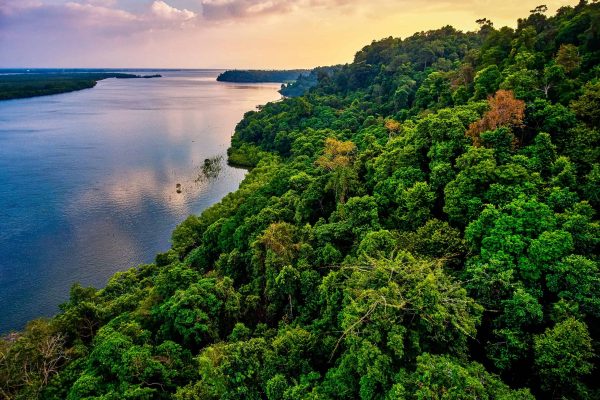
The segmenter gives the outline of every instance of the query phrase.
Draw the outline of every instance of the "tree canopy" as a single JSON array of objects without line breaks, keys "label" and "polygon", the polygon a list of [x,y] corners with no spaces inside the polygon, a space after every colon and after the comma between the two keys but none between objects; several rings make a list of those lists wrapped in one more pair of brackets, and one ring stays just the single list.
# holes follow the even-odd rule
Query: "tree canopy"
[{"label": "tree canopy", "polygon": [[392,37],[371,43],[356,54],[354,62],[318,76],[318,83],[303,95],[268,104],[257,111],[249,111],[235,128],[230,155],[252,167],[240,188],[198,216],[191,216],[173,231],[171,250],[157,256],[155,262],[116,274],[102,290],[73,286],[70,299],[54,319],[35,321],[0,341],[0,397],[11,399],[493,399],[598,399],[600,392],[597,370],[600,338],[600,224],[596,215],[600,208],[600,3],[581,1],[575,7],[561,7],[554,16],[546,16],[546,6],[537,7],[514,28],[497,28],[482,17],[479,31],[464,33],[448,26],[402,39]]}]

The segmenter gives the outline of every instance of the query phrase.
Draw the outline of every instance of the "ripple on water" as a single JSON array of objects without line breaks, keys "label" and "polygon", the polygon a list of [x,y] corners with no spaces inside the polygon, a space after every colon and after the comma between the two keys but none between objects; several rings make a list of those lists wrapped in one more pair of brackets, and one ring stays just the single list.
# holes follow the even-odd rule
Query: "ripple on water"
[{"label": "ripple on water", "polygon": [[[168,249],[170,236],[174,227],[192,213],[198,213],[238,187],[245,174],[244,170],[231,168],[223,160],[234,128],[245,112],[279,97],[277,84],[241,85],[247,90],[214,81],[219,71],[161,72],[164,78],[137,80],[103,80],[94,89],[53,96],[0,102],[0,310],[0,332],[22,328],[26,321],[38,316],[50,316],[56,312],[58,304],[66,300],[70,286],[75,282],[101,287],[113,273],[138,264],[152,261],[156,253]],[[197,180],[206,158],[223,156],[218,177]],[[176,183],[181,183],[181,193],[176,192]]]}]

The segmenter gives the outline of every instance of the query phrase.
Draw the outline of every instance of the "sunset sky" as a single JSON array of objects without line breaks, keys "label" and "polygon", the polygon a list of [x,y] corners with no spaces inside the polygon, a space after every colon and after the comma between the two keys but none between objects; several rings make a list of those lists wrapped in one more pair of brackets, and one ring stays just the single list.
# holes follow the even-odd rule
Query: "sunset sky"
[{"label": "sunset sky", "polygon": [[525,17],[535,6],[545,3],[549,8],[549,15],[562,5],[574,5],[578,1],[505,0],[220,0],[0,0],[0,67],[108,67],[223,68],[299,68],[350,62],[356,51],[373,40],[391,36],[406,37],[417,31],[432,29],[450,24],[461,30],[477,29],[476,19],[486,17],[494,22],[495,28],[505,25],[514,26],[518,17]]}]

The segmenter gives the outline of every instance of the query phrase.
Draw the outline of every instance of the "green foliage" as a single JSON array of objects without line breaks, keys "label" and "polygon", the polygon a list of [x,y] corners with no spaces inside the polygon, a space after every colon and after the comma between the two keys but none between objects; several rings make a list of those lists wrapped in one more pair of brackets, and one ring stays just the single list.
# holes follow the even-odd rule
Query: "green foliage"
[{"label": "green foliage", "polygon": [[306,74],[308,74],[308,70],[295,69],[297,70],[227,70],[217,76],[217,81],[228,82],[248,83],[271,82],[284,82],[293,81]]},{"label": "green foliage", "polygon": [[7,399],[26,399],[38,397],[42,390],[69,360],[71,354],[67,346],[66,335],[60,331],[59,327],[51,321],[41,320],[31,321],[22,333],[11,335],[0,341],[0,395]]},{"label": "green foliage", "polygon": [[479,100],[484,99],[491,95],[497,91],[503,79],[500,71],[497,65],[491,65],[477,72],[475,76],[474,85],[474,98]]},{"label": "green foliage", "polygon": [[[511,390],[495,376],[486,372],[482,365],[475,363],[464,364],[457,360],[444,356],[436,356],[426,353],[418,357],[416,371],[404,382],[395,385],[394,390],[398,391],[400,387],[405,386],[411,390],[404,389],[408,394],[405,398],[414,399],[502,399],[526,400],[535,398],[526,390]],[[389,399],[396,398],[393,392],[388,394]]]},{"label": "green foliage", "polygon": [[594,356],[591,340],[586,325],[574,319],[568,319],[558,323],[552,328],[535,338],[535,365],[542,382],[542,387],[548,390],[557,390],[563,393],[571,393],[576,396],[587,397],[578,379],[581,375],[591,374],[593,367],[591,360]]},{"label": "green foliage", "polygon": [[582,95],[572,103],[572,107],[577,116],[592,127],[598,129],[600,128],[600,82],[589,82],[584,88]]},{"label": "green foliage", "polygon": [[175,338],[189,345],[196,345],[210,342],[216,340],[221,336],[222,332],[226,332],[239,313],[240,305],[240,296],[233,287],[233,282],[228,278],[218,280],[205,278],[183,290],[178,290],[169,298],[156,308],[155,317],[161,324],[159,335],[166,338]]},{"label": "green foliage", "polygon": [[228,158],[227,160],[230,165],[243,168],[251,168],[256,167],[260,159],[264,157],[264,152],[254,146],[248,144],[244,144],[236,148],[228,148]]},{"label": "green foliage", "polygon": [[251,167],[240,188],[198,216],[190,216],[173,231],[171,249],[157,257],[156,262],[115,275],[103,290],[74,286],[59,315],[48,322],[34,322],[24,331],[0,340],[0,397],[11,399],[314,399],[466,399],[599,398],[600,383],[591,377],[597,367],[600,318],[600,222],[600,132],[597,119],[600,4],[581,2],[576,7],[563,7],[551,18],[539,6],[514,29],[496,28],[484,18],[479,32],[462,33],[448,26],[402,39],[387,38],[360,49],[353,63],[316,74],[316,85],[303,95],[268,104],[243,116],[232,139],[229,161]]}]

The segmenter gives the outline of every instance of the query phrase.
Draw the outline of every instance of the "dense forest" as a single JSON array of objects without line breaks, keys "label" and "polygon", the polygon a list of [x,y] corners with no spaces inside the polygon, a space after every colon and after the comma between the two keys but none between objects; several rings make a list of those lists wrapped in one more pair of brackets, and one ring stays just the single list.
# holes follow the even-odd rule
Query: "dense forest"
[{"label": "dense forest", "polygon": [[126,79],[139,78],[151,78],[162,77],[158,74],[142,76],[128,73],[110,72],[58,72],[41,70],[30,73],[24,73],[23,70],[5,70],[14,72],[7,72],[4,74],[0,74],[0,100],[35,97],[40,96],[64,93],[86,89],[94,87],[99,80],[110,78]]},{"label": "dense forest", "polygon": [[217,81],[226,82],[249,83],[262,83],[266,82],[275,83],[282,82],[281,88],[279,91],[283,96],[290,97],[298,97],[303,95],[318,84],[319,80],[332,75],[340,66],[331,66],[329,67],[317,67],[311,70],[228,70],[218,75]]},{"label": "dense forest", "polygon": [[279,92],[286,97],[298,97],[303,95],[318,84],[319,80],[322,80],[331,76],[341,66],[332,66],[328,67],[317,67],[313,69],[307,74],[302,74],[297,77],[297,79],[291,82],[283,83]]},{"label": "dense forest", "polygon": [[310,70],[297,69],[292,70],[228,70],[218,75],[217,81],[224,82],[249,83],[254,83],[269,82],[274,83],[295,81],[297,79],[302,75],[309,74]]},{"label": "dense forest", "polygon": [[0,342],[0,397],[8,399],[498,399],[599,399],[598,365],[600,350],[600,227],[597,215],[600,205],[600,4],[582,1],[575,7],[561,7],[553,17],[540,5],[514,28],[495,28],[490,20],[481,18],[479,31],[463,33],[448,26],[408,37],[379,40],[358,51],[353,62],[319,78],[318,84],[303,96],[286,99],[247,113],[235,130],[230,155],[254,166],[239,189],[198,216],[191,216],[172,233],[172,249],[156,257],[156,262],[116,274],[102,290],[75,285],[60,314],[49,320],[37,320]]}]

